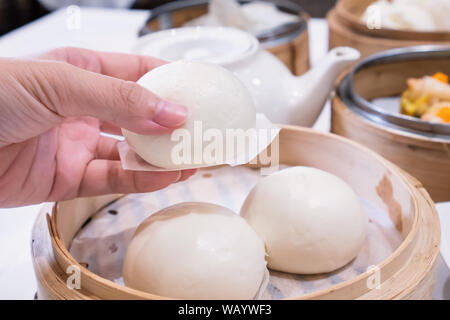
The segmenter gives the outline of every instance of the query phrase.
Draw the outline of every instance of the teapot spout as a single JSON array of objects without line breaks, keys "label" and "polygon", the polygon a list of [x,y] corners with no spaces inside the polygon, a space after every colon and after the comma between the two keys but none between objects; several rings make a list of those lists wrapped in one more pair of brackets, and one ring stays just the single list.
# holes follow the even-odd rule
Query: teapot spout
[{"label": "teapot spout", "polygon": [[296,78],[295,84],[296,88],[292,91],[296,97],[291,99],[295,105],[296,115],[292,120],[292,124],[310,127],[314,124],[321,112],[325,103],[334,87],[337,78],[350,63],[360,58],[360,52],[354,48],[346,47],[338,47],[331,50],[317,65],[302,76]]}]

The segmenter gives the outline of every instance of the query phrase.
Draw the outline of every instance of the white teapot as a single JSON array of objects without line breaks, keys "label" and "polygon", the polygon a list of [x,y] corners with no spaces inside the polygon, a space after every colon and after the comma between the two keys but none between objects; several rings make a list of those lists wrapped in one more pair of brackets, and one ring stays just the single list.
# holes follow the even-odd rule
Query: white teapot
[{"label": "white teapot", "polygon": [[338,76],[349,63],[356,60],[360,57],[360,53],[355,49],[347,47],[341,47],[331,50],[319,64],[305,74],[299,77],[294,76],[286,66],[275,56],[261,48],[258,41],[253,35],[237,29],[222,27],[187,27],[183,28],[165,30],[149,34],[140,38],[132,49],[133,53],[152,56],[169,61],[184,60],[193,60],[219,64],[232,71],[241,79],[250,91],[256,104],[257,112],[264,113],[272,122],[305,126],[312,126],[319,115],[326,100],[333,89],[335,81]]}]

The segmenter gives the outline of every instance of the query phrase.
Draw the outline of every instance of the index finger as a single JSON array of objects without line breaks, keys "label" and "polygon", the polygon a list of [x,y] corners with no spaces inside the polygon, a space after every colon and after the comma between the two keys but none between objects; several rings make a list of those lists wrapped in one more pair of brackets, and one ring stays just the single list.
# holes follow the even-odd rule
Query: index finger
[{"label": "index finger", "polygon": [[166,63],[165,61],[155,58],[146,56],[130,54],[120,53],[103,52],[80,48],[68,47],[51,50],[41,55],[37,55],[36,58],[47,60],[53,60],[66,62],[79,68],[128,81],[136,81],[142,76],[150,70]]}]

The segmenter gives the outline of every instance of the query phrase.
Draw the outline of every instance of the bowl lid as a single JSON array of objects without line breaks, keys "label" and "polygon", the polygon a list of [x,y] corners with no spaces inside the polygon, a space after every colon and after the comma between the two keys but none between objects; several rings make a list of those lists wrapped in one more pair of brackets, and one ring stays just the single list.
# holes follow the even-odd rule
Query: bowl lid
[{"label": "bowl lid", "polygon": [[358,63],[350,73],[344,77],[337,89],[337,93],[344,103],[357,113],[369,120],[389,127],[427,136],[431,138],[450,139],[450,124],[436,123],[426,121],[410,116],[404,115],[399,112],[391,112],[370,101],[367,100],[357,93],[354,87],[355,75],[359,72],[363,70],[377,65],[388,64],[399,62],[419,60],[448,59],[450,64],[450,46],[418,46],[389,50],[370,56]]},{"label": "bowl lid", "polygon": [[147,55],[170,61],[184,60],[199,61],[223,65],[226,65],[240,61],[247,58],[252,55],[258,50],[259,46],[258,40],[252,35],[248,33],[234,28],[224,27],[203,27],[186,27],[159,31],[154,33],[149,34],[139,39],[132,51],[138,54]]}]

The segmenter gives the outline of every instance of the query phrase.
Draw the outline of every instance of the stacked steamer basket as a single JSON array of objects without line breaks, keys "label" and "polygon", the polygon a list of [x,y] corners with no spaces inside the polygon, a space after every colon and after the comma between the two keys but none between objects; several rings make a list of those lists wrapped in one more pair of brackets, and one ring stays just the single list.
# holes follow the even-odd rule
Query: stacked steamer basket
[{"label": "stacked steamer basket", "polygon": [[327,19],[329,26],[329,45],[331,49],[338,46],[349,46],[358,49],[363,57],[382,51],[395,48],[422,45],[426,44],[443,45],[450,45],[450,32],[430,32],[398,30],[383,28],[375,29],[371,29],[360,19],[365,11],[376,0],[339,0],[334,9],[329,12]]},{"label": "stacked steamer basket", "polygon": [[[276,56],[290,69],[293,74],[299,75],[305,73],[309,68],[309,52],[307,22],[309,17],[300,6],[289,1],[281,0],[269,1],[276,4],[278,9],[285,12],[299,16],[299,22],[289,24],[280,28],[276,28],[270,32],[265,33],[258,38],[263,48],[264,48]],[[184,23],[196,18],[207,13],[209,0],[183,0],[181,1],[176,1],[163,5],[151,10],[150,15],[146,23],[139,32],[140,36],[153,32],[166,29],[182,27]],[[250,0],[238,1],[242,4],[250,2]]]},{"label": "stacked steamer basket", "polygon": [[[300,165],[310,166],[325,170],[342,178],[363,198],[381,209],[381,215],[393,224],[391,232],[399,236],[399,243],[391,253],[378,262],[376,266],[368,271],[364,270],[337,284],[327,281],[327,287],[308,294],[286,297],[294,299],[422,299],[431,298],[435,276],[436,259],[439,251],[440,228],[434,205],[426,191],[419,182],[390,162],[368,149],[347,139],[331,134],[321,133],[297,127],[284,126],[281,131],[279,141],[280,163],[291,166]],[[123,200],[128,195],[118,195],[90,198],[82,198],[49,204],[41,212],[34,226],[32,238],[32,251],[34,266],[38,281],[38,298],[45,299],[164,299],[171,297],[161,297],[129,288],[102,277],[86,268],[70,252],[70,246],[76,234],[92,215],[116,199]],[[70,289],[66,284],[78,269],[80,277],[80,289]],[[371,286],[374,278],[380,281]],[[324,280],[332,275],[324,274]],[[240,170],[253,170],[247,167]],[[230,167],[231,171],[240,169]]]},{"label": "stacked steamer basket", "polygon": [[359,142],[369,147],[399,166],[421,181],[430,194],[434,201],[450,201],[450,125],[426,122],[416,118],[399,114],[400,106],[398,100],[394,106],[395,110],[389,110],[370,100],[378,98],[399,96],[407,88],[407,78],[419,78],[440,71],[450,74],[450,47],[443,47],[418,46],[391,50],[371,56],[361,62],[347,75],[341,81],[337,89],[337,93],[332,102],[332,131],[338,134]]}]

